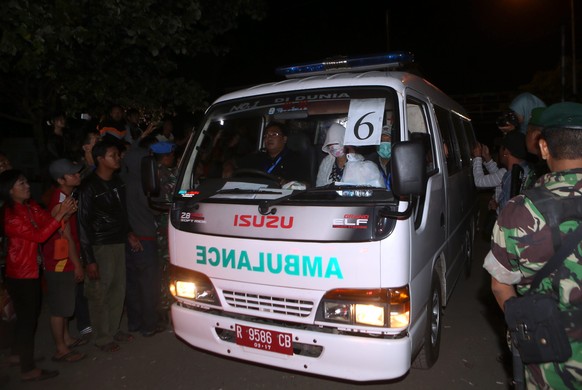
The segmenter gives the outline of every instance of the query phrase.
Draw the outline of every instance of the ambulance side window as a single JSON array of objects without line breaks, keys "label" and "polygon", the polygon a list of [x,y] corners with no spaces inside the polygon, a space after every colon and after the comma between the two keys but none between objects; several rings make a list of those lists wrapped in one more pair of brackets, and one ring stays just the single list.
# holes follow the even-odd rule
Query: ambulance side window
[{"label": "ambulance side window", "polygon": [[470,146],[471,150],[476,143],[477,142],[475,136],[471,122],[465,119],[462,119],[463,126],[465,130],[465,133],[467,137],[469,148]]},{"label": "ambulance side window", "polygon": [[407,101],[407,129],[410,135],[411,140],[417,139],[424,144],[426,156],[426,166],[427,174],[430,175],[437,171],[436,170],[434,148],[434,142],[429,131],[427,108],[426,104],[414,99],[408,98]]},{"label": "ambulance side window", "polygon": [[455,132],[460,148],[461,159],[461,163],[462,167],[469,167],[471,164],[471,150],[472,146],[468,140],[466,130],[463,124],[463,119],[457,114],[453,114],[453,123]]},{"label": "ambulance side window", "polygon": [[447,149],[446,159],[447,167],[449,175],[452,175],[459,171],[461,166],[461,156],[459,148],[459,145],[454,133],[451,115],[450,111],[438,106],[435,106],[435,112],[441,134]]}]

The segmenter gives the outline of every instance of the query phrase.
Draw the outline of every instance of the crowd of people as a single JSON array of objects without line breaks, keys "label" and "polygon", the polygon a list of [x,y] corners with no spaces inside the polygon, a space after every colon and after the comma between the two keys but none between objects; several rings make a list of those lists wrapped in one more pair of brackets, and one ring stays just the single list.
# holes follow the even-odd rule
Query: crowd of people
[{"label": "crowd of people", "polygon": [[[557,103],[546,107],[545,103],[529,92],[516,96],[509,109],[497,123],[502,133],[497,162],[493,158],[486,145],[477,144],[473,151],[473,170],[475,183],[478,188],[496,188],[488,207],[495,213],[490,227],[486,234],[491,238],[491,248],[484,261],[484,268],[491,276],[491,289],[508,322],[509,343],[513,350],[514,381],[516,388],[541,389],[581,389],[582,377],[580,370],[582,347],[580,332],[582,296],[581,291],[582,258],[576,233],[582,218],[581,190],[582,186],[582,104],[570,102]],[[525,309],[527,301],[517,298],[550,297],[556,314],[546,317],[539,300],[537,306]],[[537,355],[551,349],[553,353],[558,348],[569,350],[564,356],[541,357]],[[540,335],[550,322],[555,326],[550,341]],[[523,345],[531,340],[537,340],[538,346],[534,352]],[[510,324],[518,314],[522,325],[512,328]],[[557,333],[563,334],[563,344],[557,347]],[[566,244],[568,239],[575,240],[571,250]]]},{"label": "crowd of people", "polygon": [[[34,340],[43,297],[47,304],[50,316],[50,327],[55,346],[51,361],[68,363],[79,362],[88,355],[77,348],[90,343],[106,353],[118,351],[121,343],[131,342],[138,333],[148,338],[164,330],[167,325],[166,304],[160,294],[162,282],[162,263],[168,259],[167,237],[168,209],[152,207],[142,189],[141,178],[141,162],[143,157],[151,155],[156,159],[162,183],[160,197],[168,199],[176,182],[175,170],[176,159],[185,138],[173,135],[173,121],[170,116],[141,127],[139,111],[114,105],[106,118],[99,121],[95,129],[90,128],[73,136],[66,131],[66,118],[60,114],[54,117],[43,154],[51,184],[44,192],[39,203],[32,199],[31,188],[24,173],[12,165],[7,155],[0,152],[0,192],[3,221],[3,256],[1,287],[7,289],[16,317],[10,355],[7,364],[20,366],[22,381],[39,381],[57,376],[59,371],[37,368],[34,356]],[[127,314],[128,331],[121,331],[121,320],[124,309]],[[76,319],[77,335],[69,331],[69,320]]]},{"label": "crowd of people", "polygon": [[485,237],[489,237],[497,216],[505,206],[508,200],[514,196],[533,186],[536,180],[547,172],[547,166],[541,158],[537,144],[541,132],[539,124],[540,116],[546,106],[543,101],[530,93],[525,92],[514,98],[508,109],[497,121],[497,127],[503,135],[497,140],[498,148],[496,153],[491,153],[488,145],[479,143],[475,145],[472,152],[474,181],[477,188],[494,188],[494,193],[489,202],[489,217],[485,225]]},{"label": "crowd of people", "polygon": [[[50,329],[56,346],[51,360],[58,362],[78,362],[87,357],[77,348],[90,342],[106,354],[118,351],[121,344],[133,341],[137,333],[148,338],[164,330],[161,267],[168,259],[167,240],[168,210],[153,208],[142,190],[141,161],[145,156],[154,156],[159,172],[161,192],[158,200],[167,201],[176,183],[175,167],[181,140],[174,135],[171,118],[140,127],[138,111],[113,106],[108,117],[99,122],[97,129],[84,133],[77,148],[77,159],[68,154],[64,117],[55,117],[52,135],[47,142],[48,172],[54,184],[43,194],[41,204],[32,199],[30,186],[23,172],[14,168],[5,154],[0,153],[0,195],[2,203],[5,268],[4,283],[12,300],[16,316],[16,327],[9,364],[20,365],[22,381],[36,381],[55,377],[59,372],[37,368],[34,356],[34,337],[41,307],[42,277],[46,282],[45,297],[50,314]],[[497,125],[502,134],[496,159],[487,145],[477,144],[473,150],[473,170],[475,185],[479,188],[495,188],[489,207],[494,215],[491,225],[491,250],[485,258],[484,267],[492,276],[491,289],[501,309],[515,296],[525,294],[533,280],[567,236],[578,226],[582,216],[545,215],[529,197],[530,189],[543,187],[550,191],[555,201],[580,198],[582,183],[582,104],[567,102],[546,106],[538,97],[525,93],[517,96]],[[582,350],[579,333],[581,296],[580,282],[582,253],[576,248],[535,291],[555,297],[560,312],[564,314],[564,327],[572,353],[566,360],[526,364],[525,379],[529,388],[579,388],[581,377],[579,369]],[[265,150],[243,158],[235,153],[233,139],[214,140],[233,150],[221,160],[222,167],[210,166],[227,177],[232,160],[238,168],[259,170],[277,179],[282,186],[292,181],[307,182],[305,163],[287,146],[288,130],[283,123],[273,122],[266,126],[264,136]],[[388,125],[383,128],[381,142],[374,152],[364,158],[352,148],[343,144],[345,128],[337,123],[331,126],[321,149],[327,154],[319,166],[316,182],[318,186],[345,180],[350,161],[370,163],[379,186],[390,188],[391,131]],[[76,318],[78,336],[74,336],[67,325],[72,317]],[[120,329],[122,313],[127,312],[127,332]]]}]

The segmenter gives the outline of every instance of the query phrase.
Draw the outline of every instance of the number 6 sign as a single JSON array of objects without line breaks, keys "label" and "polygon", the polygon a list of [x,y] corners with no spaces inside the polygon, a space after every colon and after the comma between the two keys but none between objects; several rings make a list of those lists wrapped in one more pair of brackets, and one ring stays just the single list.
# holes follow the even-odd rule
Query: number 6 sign
[{"label": "number 6 sign", "polygon": [[355,99],[350,102],[346,131],[344,141],[344,145],[352,145],[356,146],[367,145],[376,145],[380,144],[385,104],[385,98],[377,98],[375,99]]}]

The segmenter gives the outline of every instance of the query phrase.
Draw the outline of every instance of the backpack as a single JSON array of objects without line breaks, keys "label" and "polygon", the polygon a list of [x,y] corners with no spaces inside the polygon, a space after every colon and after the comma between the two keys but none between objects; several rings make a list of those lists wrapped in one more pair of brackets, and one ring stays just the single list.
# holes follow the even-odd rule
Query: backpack
[{"label": "backpack", "polygon": [[524,195],[531,200],[534,205],[542,215],[544,219],[551,229],[552,238],[554,251],[557,251],[561,244],[561,236],[559,226],[562,222],[570,220],[577,220],[582,222],[582,196],[572,197],[561,197],[556,195],[544,186],[539,186],[523,191]]}]

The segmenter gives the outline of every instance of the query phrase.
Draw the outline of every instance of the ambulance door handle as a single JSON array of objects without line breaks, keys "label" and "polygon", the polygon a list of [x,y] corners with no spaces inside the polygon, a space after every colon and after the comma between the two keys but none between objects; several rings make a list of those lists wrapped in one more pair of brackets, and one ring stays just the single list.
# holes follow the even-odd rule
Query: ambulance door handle
[{"label": "ambulance door handle", "polygon": [[440,219],[440,223],[441,227],[444,227],[445,225],[445,217],[443,212],[441,212]]}]

